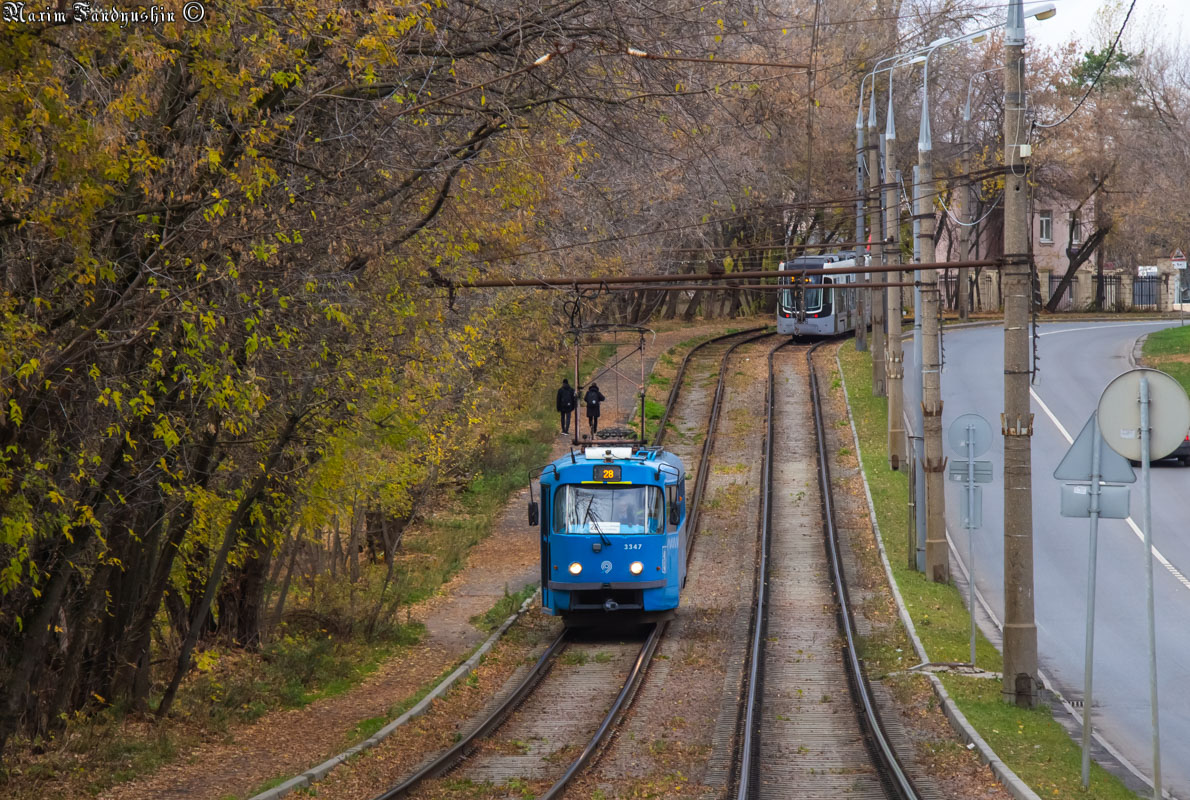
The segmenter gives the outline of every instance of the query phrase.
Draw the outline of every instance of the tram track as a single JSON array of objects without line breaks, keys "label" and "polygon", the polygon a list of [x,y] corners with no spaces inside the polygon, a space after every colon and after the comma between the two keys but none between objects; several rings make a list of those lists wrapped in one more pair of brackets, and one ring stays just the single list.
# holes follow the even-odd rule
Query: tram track
[{"label": "tram track", "polygon": [[[583,643],[577,650],[573,632],[564,629],[548,646],[514,688],[449,749],[427,761],[411,775],[376,796],[373,800],[393,800],[415,794],[426,782],[463,768],[464,762],[477,761],[485,743],[499,730],[512,730],[517,742],[531,741],[522,756],[544,760],[566,750],[568,746],[546,753],[533,753],[532,721],[522,730],[516,730],[518,716],[537,717],[539,725],[550,726],[546,715],[534,715],[528,705],[541,701],[556,713],[558,697],[549,697],[548,677],[559,660],[569,659],[580,665],[626,662],[626,643]],[[706,472],[701,466],[708,463],[723,399],[727,361],[739,346],[773,335],[770,328],[754,328],[710,338],[689,350],[678,368],[653,445],[662,445],[670,415],[677,403],[690,365],[706,355],[719,355],[717,379],[706,422],[706,432],[690,502],[692,510],[688,523],[691,539],[686,555],[689,562],[706,484]],[[668,623],[652,624],[630,665],[621,687],[584,747],[550,788],[538,796],[544,800],[560,797],[573,779],[596,757],[615,729],[616,722],[626,710],[643,679]],[[508,769],[509,759],[505,758],[505,767],[467,764],[468,782],[523,779],[524,765],[511,767],[514,775]],[[551,734],[574,737],[576,730],[561,731],[554,725]],[[599,702],[591,698],[586,704],[592,709]],[[523,706],[529,714],[519,715]]]},{"label": "tram track", "polygon": [[[830,468],[812,348],[784,341],[769,351],[760,509],[760,544],[746,679],[742,694],[733,796],[738,800],[758,798],[795,798],[811,800],[840,797],[916,800],[921,796],[899,762],[883,726],[857,652],[855,626],[834,521]],[[804,458],[810,451],[816,455],[813,463]]]}]

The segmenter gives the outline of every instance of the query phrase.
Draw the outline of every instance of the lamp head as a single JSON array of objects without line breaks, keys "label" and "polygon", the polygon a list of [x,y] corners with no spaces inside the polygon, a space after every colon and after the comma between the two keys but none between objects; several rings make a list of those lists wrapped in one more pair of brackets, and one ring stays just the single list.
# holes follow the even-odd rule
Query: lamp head
[{"label": "lamp head", "polygon": [[1027,18],[1034,18],[1040,21],[1046,20],[1055,16],[1057,12],[1056,5],[1051,2],[1029,7],[1028,9],[1024,9],[1024,16]]}]

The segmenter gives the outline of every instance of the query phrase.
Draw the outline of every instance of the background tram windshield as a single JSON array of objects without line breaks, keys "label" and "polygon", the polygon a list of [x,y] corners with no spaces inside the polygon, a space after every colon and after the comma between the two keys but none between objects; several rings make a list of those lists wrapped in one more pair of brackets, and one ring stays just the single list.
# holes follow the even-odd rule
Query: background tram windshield
[{"label": "background tram windshield", "polygon": [[663,531],[664,517],[663,492],[656,486],[613,486],[564,484],[558,487],[554,496],[554,532],[559,533],[603,533],[612,534],[635,533],[657,533]]},{"label": "background tram windshield", "polygon": [[812,283],[806,284],[799,292],[789,288],[782,291],[782,306],[791,311],[803,310],[809,313],[814,313],[822,310],[823,302],[823,291],[820,285],[821,278],[814,275],[811,279]]}]

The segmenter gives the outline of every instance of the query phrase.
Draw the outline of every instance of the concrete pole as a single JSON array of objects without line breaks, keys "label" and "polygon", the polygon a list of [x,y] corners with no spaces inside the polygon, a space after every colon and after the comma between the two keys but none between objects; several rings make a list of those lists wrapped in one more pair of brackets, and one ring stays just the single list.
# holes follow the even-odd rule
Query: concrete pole
[{"label": "concrete pole", "polygon": [[[897,470],[906,462],[906,443],[903,416],[903,344],[901,339],[903,311],[901,286],[887,290],[888,352],[887,376],[888,400],[888,451],[890,468]],[[884,181],[885,209],[885,246],[883,254],[885,264],[895,265],[900,263],[899,226],[900,217],[899,176],[895,167],[895,124],[893,111],[890,73],[890,91],[885,136],[885,177]],[[902,282],[904,273],[899,271],[887,273],[889,281],[896,283]]]},{"label": "concrete pole", "polygon": [[1004,411],[1001,419],[1004,444],[1004,608],[1002,697],[1025,707],[1033,707],[1037,699],[1037,633],[1034,609],[1033,528],[1031,478],[1031,439],[1034,419],[1030,409],[1029,337],[1028,324],[1031,299],[1026,167],[1019,149],[1026,139],[1024,31],[1022,0],[1010,0],[1005,43],[1005,108],[1003,133],[1005,145],[1004,253],[1005,263],[1002,275],[1004,311]]},{"label": "concrete pole", "polygon": [[[961,183],[957,195],[960,206],[959,246],[958,255],[960,261],[969,260],[971,251],[972,223],[975,197],[973,184],[969,177],[971,166],[970,150],[971,146],[970,111],[970,96],[965,107],[960,150],[961,154]],[[958,267],[957,307],[959,320],[964,322],[968,319],[971,303],[969,287],[969,267]]]},{"label": "concrete pole", "polygon": [[[949,583],[949,566],[945,524],[945,461],[942,444],[942,408],[940,377],[940,342],[939,335],[940,301],[936,268],[924,268],[920,270],[922,303],[922,365],[921,376],[923,431],[925,455],[924,461],[926,509],[926,538],[925,549],[926,575],[934,582]],[[918,212],[920,221],[920,251],[923,265],[935,262],[935,227],[934,200],[935,192],[932,161],[932,141],[929,120],[928,77],[928,56],[924,68],[921,120],[918,149],[921,208]]]},{"label": "concrete pole", "polygon": [[[865,126],[862,111],[862,83],[861,85],[861,101],[857,114],[855,126],[856,136],[856,193],[855,208],[856,212],[855,229],[855,242],[864,242],[866,191],[864,176],[864,130]],[[862,288],[867,283],[866,276],[861,273],[855,277],[861,288],[856,292],[856,350],[860,352],[867,351],[866,289]],[[861,262],[863,257],[863,245],[856,245],[857,264]]]},{"label": "concrete pole", "polygon": [[[926,569],[925,553],[926,543],[926,505],[924,465],[925,453],[923,433],[924,423],[921,402],[916,402],[912,411],[912,427],[911,444],[913,453],[912,504],[914,539],[910,567],[924,574]],[[909,379],[921,390],[923,365],[921,272],[918,268],[914,273],[914,323],[913,327],[914,371]],[[913,259],[916,264],[922,263],[920,231],[922,208],[919,166],[914,166],[914,172],[912,205],[914,217],[913,234]]]},{"label": "concrete pole", "polygon": [[[883,233],[882,195],[880,191],[882,168],[880,141],[876,130],[875,87],[874,77],[867,122],[867,157],[869,187],[868,226],[871,236],[871,264],[882,263]],[[872,389],[874,397],[883,397],[887,395],[885,354],[884,311],[885,307],[884,292],[880,286],[888,280],[883,273],[874,273],[871,283],[876,287],[868,292],[872,326],[871,347],[873,376]]]}]

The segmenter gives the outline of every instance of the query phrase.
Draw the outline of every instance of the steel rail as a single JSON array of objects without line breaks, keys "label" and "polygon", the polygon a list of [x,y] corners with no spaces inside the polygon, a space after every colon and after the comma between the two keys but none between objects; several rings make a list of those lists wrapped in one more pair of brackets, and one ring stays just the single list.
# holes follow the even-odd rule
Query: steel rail
[{"label": "steel rail", "polygon": [[768,352],[768,380],[766,395],[761,487],[760,534],[760,553],[756,570],[757,586],[754,596],[752,629],[753,633],[748,656],[749,662],[742,737],[739,753],[737,800],[747,800],[752,790],[753,766],[758,747],[757,718],[762,700],[764,647],[767,628],[767,597],[768,563],[770,547],[773,441],[773,423],[775,404],[775,380],[774,357],[777,351],[794,343],[790,339],[780,343]]},{"label": "steel rail", "polygon": [[[548,647],[513,692],[474,729],[448,749],[399,783],[376,796],[373,800],[393,800],[407,795],[424,781],[440,776],[456,766],[472,748],[477,740],[487,736],[499,728],[533,691],[556,661],[557,656],[568,641],[568,630],[564,629]],[[611,730],[612,724],[650,661],[667,623],[654,625],[612,707],[588,744],[559,781],[542,797],[554,797],[587,763]],[[692,355],[705,346],[735,337],[742,337],[767,331],[768,327],[755,327],[710,338],[692,348],[683,359],[670,392],[654,444],[659,447],[664,436],[665,425],[679,395],[681,384]],[[725,356],[719,371],[719,387],[716,393],[716,406],[721,399]],[[691,498],[691,503],[696,509],[701,501],[701,489],[697,486]],[[738,345],[757,337],[750,337],[729,348],[728,354]],[[687,559],[689,563],[691,547],[687,547]]]},{"label": "steel rail", "polygon": [[[705,477],[709,471],[706,467],[713,442],[724,391],[727,360],[739,346],[776,334],[767,327],[742,331],[711,338],[692,349],[684,360],[671,393],[669,407],[676,403],[677,391],[690,356],[704,345],[735,337],[743,337],[726,349],[720,361],[717,384],[708,421],[708,429],[699,463],[698,474],[690,503],[694,510],[687,518],[688,536],[686,560],[688,565],[692,556],[694,536],[706,482]],[[615,719],[620,713],[625,703],[632,695],[632,690],[647,668],[668,622],[655,625],[615,702],[588,744],[564,774],[539,800],[551,800],[559,795],[595,754],[613,729]]]},{"label": "steel rail", "polygon": [[693,540],[701,512],[701,499],[710,470],[706,468],[716,436],[718,418],[725,386],[725,373],[727,362],[733,352],[742,345],[770,336],[778,335],[774,330],[746,337],[728,347],[721,359],[718,374],[719,376],[707,426],[707,433],[700,456],[698,472],[693,493],[694,503],[693,510],[687,521],[688,531],[687,562],[689,562]]},{"label": "steel rail", "polygon": [[571,781],[587,764],[599,749],[613,729],[617,718],[630,698],[648,666],[669,621],[654,624],[639,653],[619,693],[599,727],[586,746],[559,780],[546,792],[538,800],[551,800],[561,795]]},{"label": "steel rail", "polygon": [[836,617],[838,625],[845,638],[844,658],[854,698],[860,702],[857,713],[868,749],[887,792],[897,800],[919,800],[919,793],[901,764],[885,732],[861,663],[857,651],[854,619],[842,566],[834,518],[829,461],[826,454],[826,440],[817,378],[813,362],[814,352],[822,343],[810,347],[807,356],[810,390],[817,445],[818,469],[828,556],[831,567],[831,579],[837,600]]},{"label": "steel rail", "polygon": [[546,649],[516,689],[487,717],[472,731],[443,753],[398,784],[377,796],[372,800],[392,800],[406,795],[423,781],[442,775],[464,758],[476,740],[486,736],[499,727],[507,718],[528,696],[556,661],[556,657],[567,643],[568,630],[564,629]]},{"label": "steel rail", "polygon": [[660,446],[663,442],[667,424],[671,411],[675,406],[686,371],[693,356],[705,346],[715,343],[719,343],[729,338],[759,332],[765,330],[770,326],[761,326],[712,337],[700,343],[687,352],[681,363],[677,372],[674,377],[663,414],[659,421],[659,427],[653,442],[654,446]]}]

